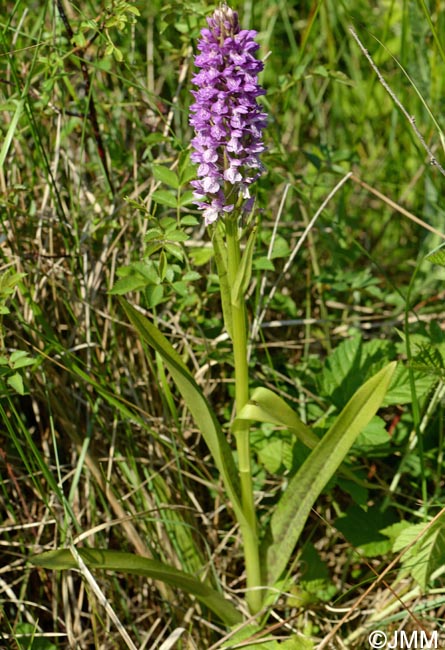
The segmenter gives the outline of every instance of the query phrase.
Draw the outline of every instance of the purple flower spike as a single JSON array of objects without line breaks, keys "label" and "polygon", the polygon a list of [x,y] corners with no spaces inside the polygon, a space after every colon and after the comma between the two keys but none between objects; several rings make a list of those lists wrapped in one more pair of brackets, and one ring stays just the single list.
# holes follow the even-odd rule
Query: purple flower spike
[{"label": "purple flower spike", "polygon": [[265,149],[262,139],[262,132],[267,122],[267,114],[262,112],[256,98],[266,92],[258,84],[258,73],[264,68],[263,63],[253,56],[259,46],[254,39],[256,32],[251,30],[241,30],[236,12],[223,3],[207,20],[208,28],[202,29],[198,47],[200,54],[195,57],[195,65],[201,70],[192,78],[197,90],[192,91],[195,101],[191,106],[190,124],[194,127],[195,136],[192,140],[193,152],[190,159],[198,165],[198,180],[192,182],[196,203],[203,212],[205,224],[209,225],[225,214],[233,211],[236,205],[248,208],[252,203],[248,187],[260,176],[263,168],[258,155]]}]

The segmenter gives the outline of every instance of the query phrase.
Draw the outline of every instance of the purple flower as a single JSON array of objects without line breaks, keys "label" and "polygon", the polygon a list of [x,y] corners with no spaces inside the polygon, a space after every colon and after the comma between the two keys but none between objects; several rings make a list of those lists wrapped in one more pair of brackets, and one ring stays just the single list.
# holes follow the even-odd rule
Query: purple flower
[{"label": "purple flower", "polygon": [[236,12],[223,3],[207,20],[208,28],[202,29],[198,47],[200,54],[195,57],[195,65],[201,70],[192,78],[197,90],[192,91],[195,101],[191,106],[190,124],[194,127],[195,136],[192,140],[193,152],[190,159],[198,165],[198,180],[192,181],[196,203],[203,212],[205,224],[209,225],[225,214],[233,211],[237,205],[245,209],[251,207],[252,201],[248,187],[260,176],[263,168],[258,155],[265,149],[262,138],[262,132],[267,122],[267,116],[259,107],[256,98],[266,92],[258,84],[257,75],[265,66],[253,56],[259,46],[254,39],[256,32],[251,30],[241,30]]}]

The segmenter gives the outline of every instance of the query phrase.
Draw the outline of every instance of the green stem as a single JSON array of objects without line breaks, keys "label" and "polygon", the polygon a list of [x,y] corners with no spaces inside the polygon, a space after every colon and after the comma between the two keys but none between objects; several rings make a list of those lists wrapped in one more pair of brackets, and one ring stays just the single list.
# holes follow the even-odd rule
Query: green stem
[{"label": "green stem", "polygon": [[[240,423],[236,428],[235,433],[238,456],[242,507],[248,524],[240,528],[243,538],[247,580],[247,594],[246,599],[252,613],[258,612],[262,605],[262,593],[260,588],[262,584],[260,563],[256,513],[254,503],[251,464],[249,429],[249,424]],[[242,295],[238,301],[232,301],[231,309],[232,323],[232,337],[235,371],[235,414],[236,416],[249,400],[249,380],[247,346],[247,324],[245,299]],[[237,219],[235,215],[226,218],[227,267],[229,286],[234,287],[240,264],[241,255],[237,229]]]}]

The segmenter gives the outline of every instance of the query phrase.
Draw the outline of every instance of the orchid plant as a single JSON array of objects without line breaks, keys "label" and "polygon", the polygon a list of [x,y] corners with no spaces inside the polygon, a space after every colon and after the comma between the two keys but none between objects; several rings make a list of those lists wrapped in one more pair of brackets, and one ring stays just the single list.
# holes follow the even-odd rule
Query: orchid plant
[{"label": "orchid plant", "polygon": [[[359,433],[366,427],[381,405],[395,369],[395,363],[388,364],[358,389],[323,437],[319,438],[282,398],[268,388],[258,386],[251,392],[248,358],[249,336],[246,297],[251,278],[256,231],[252,185],[264,170],[259,155],[266,149],[262,138],[268,117],[258,104],[258,97],[265,93],[257,81],[264,64],[254,56],[259,47],[255,31],[241,29],[237,13],[223,3],[207,20],[208,26],[201,32],[195,64],[199,70],[194,76],[194,102],[190,108],[190,123],[195,131],[191,160],[197,164],[197,180],[193,181],[195,199],[211,238],[219,277],[222,309],[225,326],[233,347],[235,392],[234,417],[230,425],[237,451],[235,455],[219,421],[193,376],[171,344],[155,325],[127,301],[120,301],[125,313],[141,337],[162,359],[205,440],[219,474],[242,536],[246,577],[245,601],[251,616],[267,610],[288,584],[286,572],[311,509],[324,487],[337,471],[347,472],[342,463]],[[102,568],[133,572],[182,588],[195,596],[229,626],[237,626],[243,619],[244,606],[234,603],[205,581],[154,560],[116,551],[69,548],[50,552],[34,558],[34,563],[51,568]],[[255,423],[265,422],[291,430],[311,451],[295,475],[291,476],[269,520],[268,530],[259,530],[253,489],[250,432]],[[254,647],[275,648],[275,644]]]}]

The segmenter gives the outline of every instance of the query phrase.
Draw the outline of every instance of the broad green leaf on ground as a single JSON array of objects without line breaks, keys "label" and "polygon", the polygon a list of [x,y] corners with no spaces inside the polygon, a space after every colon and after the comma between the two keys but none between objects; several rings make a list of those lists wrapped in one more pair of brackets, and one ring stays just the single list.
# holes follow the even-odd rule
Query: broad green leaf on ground
[{"label": "broad green leaf on ground", "polygon": [[[399,366],[396,371],[391,385],[383,402],[383,406],[410,404],[413,398],[409,375],[409,369],[404,366]],[[431,373],[427,374],[414,369],[413,373],[416,389],[417,398],[421,399],[426,395],[437,380],[435,376]]]},{"label": "broad green leaf on ground", "polygon": [[267,443],[262,446],[258,451],[258,459],[263,464],[267,471],[273,474],[277,474],[283,465],[287,470],[291,469],[293,459],[292,446],[289,441],[281,439],[275,436]]},{"label": "broad green leaf on ground", "polygon": [[393,361],[380,371],[359,388],[341,412],[332,426],[315,448],[289,483],[276,508],[270,523],[270,536],[265,541],[263,552],[267,569],[268,585],[274,585],[285,569],[301,533],[314,502],[340,465],[357,437],[375,414],[382,403],[397,364]]},{"label": "broad green leaf on ground", "polygon": [[339,344],[333,352],[327,359],[318,381],[321,395],[327,396],[335,406],[341,409],[354,393],[357,386],[363,383],[378,370],[384,366],[390,355],[392,345],[390,341],[376,339],[368,342],[363,342],[361,335],[357,334]]},{"label": "broad green leaf on ground", "polygon": [[371,454],[378,454],[380,457],[384,451],[389,449],[391,444],[391,437],[386,429],[386,425],[383,419],[377,416],[374,416],[369,423],[359,435],[353,445],[352,452],[357,455],[367,455],[369,458]]},{"label": "broad green leaf on ground", "polygon": [[147,319],[126,301],[120,299],[121,304],[127,316],[145,343],[158,352],[163,360],[205,440],[223,480],[229,498],[235,511],[238,521],[241,525],[248,526],[240,502],[239,481],[232,453],[215,415],[202,392],[180,357],[163,334]]},{"label": "broad green leaf on ground", "polygon": [[394,515],[392,510],[388,509],[383,512],[378,506],[374,506],[363,508],[353,503],[335,522],[335,528],[344,535],[346,539],[354,548],[359,549],[362,554],[367,557],[381,556],[391,550],[392,542],[379,530],[384,526],[390,526],[394,521]]},{"label": "broad green leaf on ground", "polygon": [[[403,556],[402,561],[402,568],[408,571],[424,591],[427,587],[431,577],[434,573],[444,565],[445,559],[445,514],[443,513],[432,525],[418,524],[411,525],[403,529],[397,537],[393,545],[393,552],[399,552],[412,545]],[[425,534],[421,534],[423,530]]]},{"label": "broad green leaf on ground", "polygon": [[304,423],[293,410],[284,400],[269,389],[262,387],[258,387],[253,392],[249,401],[241,410],[238,416],[235,420],[233,425],[234,429],[239,421],[260,422],[273,424],[287,428],[293,431],[302,442],[308,447],[312,449],[318,444],[319,439],[309,426]]},{"label": "broad green leaf on ground", "polygon": [[[92,570],[99,569],[115,571],[142,576],[162,581],[169,585],[180,589],[196,597],[228,625],[236,625],[242,621],[242,616],[230,601],[224,598],[224,596],[199,580],[194,576],[158,561],[129,553],[110,550],[88,549],[78,549],[79,554],[88,568]],[[69,548],[41,553],[29,559],[33,565],[55,570],[74,569],[79,568]]]}]

